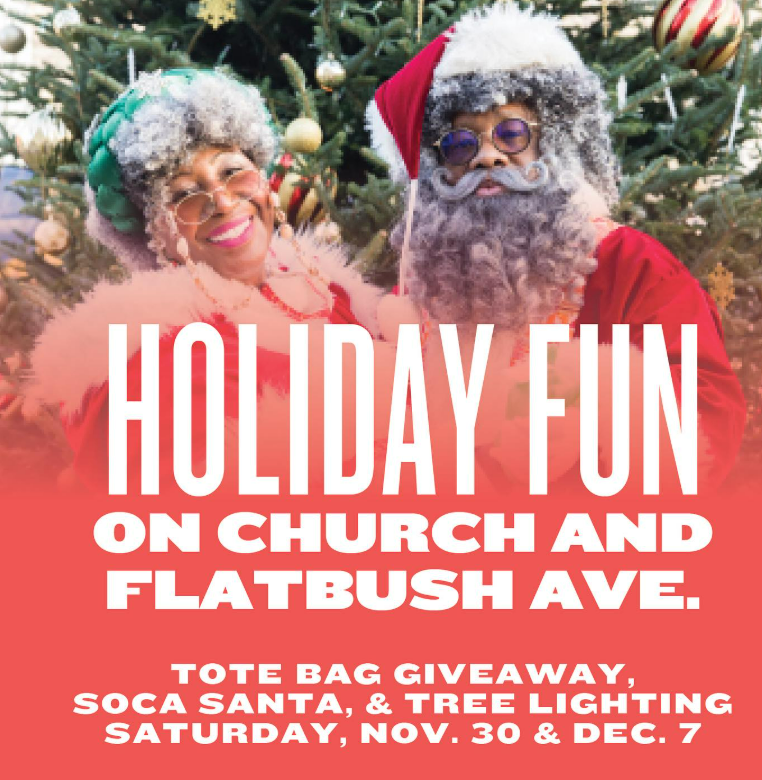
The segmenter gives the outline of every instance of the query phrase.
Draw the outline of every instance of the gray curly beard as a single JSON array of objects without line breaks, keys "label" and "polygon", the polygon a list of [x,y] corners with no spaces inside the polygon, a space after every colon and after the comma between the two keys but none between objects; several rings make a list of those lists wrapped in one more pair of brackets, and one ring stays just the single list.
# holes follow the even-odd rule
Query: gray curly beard
[{"label": "gray curly beard", "polygon": [[[461,198],[442,198],[438,192],[444,185],[441,167],[420,178],[411,240],[409,289],[411,297],[441,323],[471,324],[490,323],[511,329],[519,329],[532,322],[543,321],[557,309],[569,285],[595,270],[596,229],[591,220],[590,206],[576,196],[582,185],[580,178],[560,169],[557,159],[545,160],[548,172],[533,181],[525,174],[520,178],[538,185],[527,191],[509,191],[489,197],[471,195],[479,186],[478,176],[466,184]],[[395,225],[391,240],[397,250],[401,248],[405,220]]]}]

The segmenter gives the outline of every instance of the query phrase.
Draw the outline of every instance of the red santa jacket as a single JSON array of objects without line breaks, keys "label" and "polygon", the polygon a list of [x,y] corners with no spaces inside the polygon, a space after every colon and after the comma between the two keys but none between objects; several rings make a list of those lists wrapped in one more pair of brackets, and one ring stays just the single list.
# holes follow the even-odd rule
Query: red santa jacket
[{"label": "red santa jacket", "polygon": [[607,235],[600,244],[596,253],[598,268],[587,280],[583,305],[575,325],[577,333],[581,324],[598,324],[600,342],[611,343],[612,324],[630,324],[630,342],[642,350],[644,324],[658,324],[662,326],[675,384],[679,388],[681,324],[696,324],[698,337],[698,406],[701,428],[709,442],[713,464],[712,482],[719,482],[733,466],[740,447],[746,415],[746,406],[740,384],[731,368],[723,343],[723,332],[716,306],[687,268],[656,240],[630,227],[619,227]]}]

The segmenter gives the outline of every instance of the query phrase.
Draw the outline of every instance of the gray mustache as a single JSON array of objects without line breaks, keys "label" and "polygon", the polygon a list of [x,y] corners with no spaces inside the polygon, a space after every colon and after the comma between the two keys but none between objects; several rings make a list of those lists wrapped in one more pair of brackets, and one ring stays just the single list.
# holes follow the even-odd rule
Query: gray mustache
[{"label": "gray mustache", "polygon": [[447,181],[448,170],[441,166],[435,169],[431,181],[433,187],[441,199],[452,202],[459,201],[472,194],[487,179],[510,190],[518,192],[528,192],[537,190],[545,186],[549,179],[549,171],[547,166],[543,161],[539,160],[528,164],[524,169],[512,168],[506,168],[476,169],[465,173],[458,182],[452,184]]}]

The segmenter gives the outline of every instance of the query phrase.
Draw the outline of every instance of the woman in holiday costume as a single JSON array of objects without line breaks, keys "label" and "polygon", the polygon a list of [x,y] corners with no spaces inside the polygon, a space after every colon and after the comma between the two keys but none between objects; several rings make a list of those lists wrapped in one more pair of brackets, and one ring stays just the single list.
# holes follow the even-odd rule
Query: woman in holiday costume
[{"label": "woman in holiday costume", "polygon": [[[340,247],[320,245],[309,232],[295,236],[287,227],[274,235],[274,224],[280,216],[264,173],[276,153],[278,138],[259,92],[217,72],[186,69],[144,74],[106,110],[88,134],[87,149],[91,158],[87,173],[88,231],[133,271],[125,284],[99,284],[80,305],[54,319],[42,335],[34,353],[35,395],[41,400],[59,404],[75,455],[75,467],[83,482],[100,488],[106,484],[108,469],[108,324],[128,323],[127,398],[140,398],[140,324],[158,322],[161,338],[159,350],[161,473],[172,474],[172,358],[174,339],[182,326],[199,320],[214,325],[225,345],[225,417],[234,420],[238,409],[238,324],[257,323],[257,393],[275,401],[289,390],[289,325],[294,322],[360,324],[375,334],[377,292],[346,266]],[[192,388],[194,404],[205,397],[205,366],[194,354]],[[140,459],[139,436],[128,439],[128,460],[136,466]],[[258,414],[273,423],[282,413],[263,412]]]},{"label": "woman in holiday costume", "polygon": [[[436,38],[397,74],[380,86],[367,112],[374,149],[389,163],[393,178],[407,184],[407,214],[391,236],[401,253],[401,278],[413,301],[433,320],[460,324],[495,323],[493,349],[502,347],[504,364],[525,372],[530,323],[568,323],[577,337],[582,325],[597,325],[601,343],[611,344],[614,324],[628,324],[634,366],[631,386],[638,386],[645,324],[662,325],[673,381],[680,393],[681,325],[696,324],[698,336],[698,406],[704,466],[716,483],[731,469],[739,448],[745,419],[745,402],[726,355],[716,307],[682,263],[657,241],[633,229],[612,223],[608,211],[616,203],[618,166],[608,133],[607,97],[599,78],[585,65],[556,18],[502,3],[468,12],[453,28]],[[497,450],[505,457],[515,450],[524,411],[510,408],[522,394],[509,393],[510,435],[503,436]],[[579,376],[568,373],[575,361],[562,356],[553,372],[573,397]],[[392,315],[383,303],[379,315],[383,323],[412,318],[411,312]],[[611,367],[606,348],[601,357]],[[517,378],[503,378],[513,386]],[[601,423],[612,417],[605,411]]]}]

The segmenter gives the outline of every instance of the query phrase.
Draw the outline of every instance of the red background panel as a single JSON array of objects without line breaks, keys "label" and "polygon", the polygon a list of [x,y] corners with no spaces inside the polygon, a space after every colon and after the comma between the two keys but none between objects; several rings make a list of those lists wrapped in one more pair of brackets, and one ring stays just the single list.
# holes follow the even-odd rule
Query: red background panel
[{"label": "red background panel", "polygon": [[[308,502],[244,499],[225,503],[187,499],[173,509],[201,512],[204,531],[201,554],[144,553],[116,556],[98,549],[91,533],[97,517],[110,510],[173,511],[172,502],[30,496],[4,499],[2,532],[4,624],[3,776],[13,778],[184,778],[410,777],[737,778],[760,776],[758,737],[760,680],[758,553],[762,539],[759,493],[740,493],[694,502],[592,500],[490,503],[461,499],[459,509],[537,512],[537,553],[529,554],[291,554],[236,555],[220,549],[215,540],[216,522],[231,510],[372,510],[367,501]],[[254,569],[514,569],[516,608],[507,610],[425,612],[405,607],[386,614],[355,607],[340,611],[307,611],[299,594],[288,611],[268,611],[257,601],[253,611],[154,611],[150,586],[123,611],[105,610],[107,569],[177,569],[179,591],[202,593],[214,569],[238,569],[247,584]],[[410,715],[401,699],[405,691],[514,691],[519,705],[531,691],[580,693],[591,690],[585,685],[480,687],[466,684],[402,688],[390,676],[397,663],[507,663],[626,663],[620,678],[634,677],[636,691],[701,693],[724,692],[732,695],[733,715],[494,715]],[[162,720],[133,714],[73,715],[73,697],[80,692],[180,692],[188,706],[201,691],[333,691],[354,716],[227,715],[235,722],[339,721],[335,734],[348,736],[348,746],[309,744],[104,744],[104,726],[112,721]],[[590,511],[598,521],[605,511],[697,511],[712,521],[715,537],[707,549],[693,554],[553,554],[545,553],[566,511]],[[686,582],[679,592],[701,597],[699,611],[641,611],[634,593],[619,611],[600,611],[583,595],[584,611],[530,611],[527,607],[544,569],[568,569],[581,584],[580,569],[658,569],[684,569]],[[379,663],[386,678],[381,686],[294,687],[286,670],[284,686],[178,686],[170,663],[197,663],[306,663]],[[422,738],[410,745],[361,745],[358,736],[368,697],[383,691],[394,709],[389,721],[451,723],[444,743],[430,746]],[[665,744],[575,745],[568,739],[572,721],[653,721]],[[471,745],[469,723],[513,721],[522,726],[522,738],[516,745]],[[550,721],[564,740],[561,745],[538,745],[531,739],[540,722]],[[690,745],[681,744],[681,721],[704,723]],[[433,517],[446,509],[420,499],[405,506]],[[165,716],[168,720],[209,722],[190,708],[188,715]],[[612,690],[601,684],[591,691]]]}]

